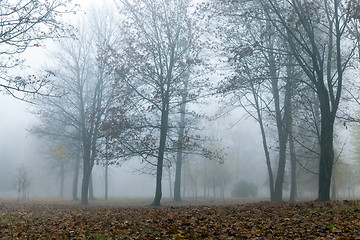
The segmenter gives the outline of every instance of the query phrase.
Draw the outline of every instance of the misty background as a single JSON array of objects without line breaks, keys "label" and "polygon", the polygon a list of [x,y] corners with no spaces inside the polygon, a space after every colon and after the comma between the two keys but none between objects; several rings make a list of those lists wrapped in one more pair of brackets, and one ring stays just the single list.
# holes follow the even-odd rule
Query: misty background
[{"label": "misty background", "polygon": [[[221,160],[194,155],[184,156],[181,189],[182,197],[212,197],[217,198],[234,197],[235,185],[245,179],[257,192],[249,197],[269,198],[270,194],[269,189],[269,179],[266,159],[264,154],[263,141],[258,122],[245,110],[218,92],[218,96],[209,96],[204,98],[205,104],[190,104],[190,110],[206,115],[199,125],[209,148],[218,149],[222,156]],[[33,126],[40,126],[39,106],[45,102],[39,103],[37,95],[27,99],[30,103],[16,99],[4,93],[0,95],[0,108],[2,112],[0,119],[1,136],[0,141],[0,198],[16,198],[19,194],[15,186],[17,170],[23,167],[27,172],[31,183],[27,192],[27,198],[48,197],[72,198],[73,169],[70,165],[65,168],[64,188],[61,194],[61,181],[59,166],[54,163],[55,155],[53,149],[58,147],[58,143],[32,133]],[[342,113],[335,125],[334,137],[335,161],[334,166],[340,166],[333,171],[337,181],[335,190],[340,198],[357,198],[359,180],[356,150],[358,146],[356,131],[359,127],[355,121],[351,122]],[[147,158],[132,157],[127,161],[109,166],[109,185],[108,194],[110,198],[127,197],[153,197],[156,190],[156,176],[153,170],[149,171],[146,164]],[[306,156],[297,160],[299,186],[297,190],[300,198],[315,198],[317,194],[318,162],[311,160],[320,148],[306,146],[315,136],[306,129],[309,119],[300,111],[294,114],[303,138],[297,141],[298,149],[297,156]],[[30,74],[41,75],[44,70],[52,68],[57,64],[54,60],[59,41],[46,40],[41,46],[27,49],[22,55],[25,60],[23,71]],[[228,80],[233,76],[241,75],[245,70],[231,69],[237,62],[236,57],[220,56],[209,50],[210,57],[209,64],[210,73],[204,74],[203,78],[219,86],[224,79]],[[268,139],[268,148],[274,173],[276,172],[279,155],[279,142],[274,119],[275,113],[266,106],[261,109],[264,113],[264,123]],[[92,20],[89,13],[103,6],[115,7],[111,1],[91,1],[79,0],[72,3],[74,5],[81,4],[76,14],[64,15],[64,22],[83,24]],[[105,192],[105,168],[101,162],[92,169],[92,179],[95,198],[103,199]],[[163,197],[173,197],[175,173],[175,162],[163,168],[162,185]],[[286,160],[283,189],[285,199],[290,195],[291,178],[290,160]],[[358,84],[358,63],[353,63],[353,68],[343,75],[349,79],[353,79],[352,86]],[[302,98],[302,90],[306,96],[305,88],[296,90],[298,94],[293,99],[299,106],[306,108],[309,101]],[[339,104],[345,109],[353,107],[352,113],[358,113],[358,105],[350,101]],[[240,45],[241,50],[239,55],[243,54],[250,58],[253,56],[244,45]],[[274,102],[269,92],[262,95],[262,101],[269,101],[269,106]],[[216,43],[224,39],[215,39],[206,35],[199,38],[204,42],[212,40]],[[212,34],[216,35],[218,26],[206,26]],[[298,69],[294,74],[298,78],[305,78]],[[78,194],[80,196],[82,172],[78,184]],[[210,187],[211,176],[219,178]],[[256,61],[252,60],[255,67],[263,68],[256,65]],[[289,152],[285,146],[286,155],[290,156]],[[90,30],[82,26],[85,32]],[[285,141],[290,141],[291,135]],[[354,92],[357,98],[358,91]],[[281,92],[280,99],[284,98]],[[284,89],[285,84],[279,88]]]},{"label": "misty background", "polygon": [[[17,168],[23,165],[28,169],[32,182],[29,193],[29,197],[58,197],[60,190],[59,177],[57,173],[51,171],[51,165],[47,156],[43,152],[48,151],[48,144],[39,138],[30,134],[27,130],[38,120],[30,111],[31,105],[6,95],[1,95],[0,106],[4,113],[0,116],[1,132],[5,137],[0,139],[2,166],[0,176],[0,197],[17,197],[17,193],[14,185],[15,173]],[[222,135],[222,143],[228,147],[229,157],[224,164],[232,168],[231,178],[233,182],[238,178],[247,180],[257,184],[262,191],[261,195],[266,197],[266,178],[266,171],[261,148],[257,147],[261,142],[258,130],[254,122],[247,120],[243,120],[234,126],[231,125],[236,121],[228,117],[227,122],[225,118],[214,122],[217,127],[218,133]],[[134,160],[121,166],[110,166],[109,193],[110,197],[152,197],[155,189],[155,177],[150,175],[141,174],[138,170],[141,166],[138,161]],[[96,197],[103,198],[104,194],[104,168],[96,165],[93,171],[95,185],[94,189]],[[66,180],[64,197],[71,198],[71,189],[72,173],[69,169]],[[165,174],[163,190],[165,197],[170,197],[168,178]],[[232,189],[230,183],[227,189],[227,196],[230,197]],[[238,169],[234,169],[234,156],[237,161],[239,166],[235,165]],[[225,136],[229,136],[228,140]],[[203,194],[199,193],[199,197]]]}]

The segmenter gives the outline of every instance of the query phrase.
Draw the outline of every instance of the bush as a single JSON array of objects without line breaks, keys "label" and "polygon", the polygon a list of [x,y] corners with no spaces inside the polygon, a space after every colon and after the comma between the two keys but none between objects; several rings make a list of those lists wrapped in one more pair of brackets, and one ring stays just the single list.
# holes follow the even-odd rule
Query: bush
[{"label": "bush", "polygon": [[244,180],[241,180],[241,181],[235,184],[232,192],[232,196],[235,197],[246,197],[244,198],[251,197],[256,197],[258,194],[258,188],[255,184],[248,182]]}]

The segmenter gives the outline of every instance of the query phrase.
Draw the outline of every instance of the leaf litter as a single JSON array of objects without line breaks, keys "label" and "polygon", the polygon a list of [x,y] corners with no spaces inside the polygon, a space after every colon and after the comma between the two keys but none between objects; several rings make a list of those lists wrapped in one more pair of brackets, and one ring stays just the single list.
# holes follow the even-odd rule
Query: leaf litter
[{"label": "leaf litter", "polygon": [[2,239],[265,239],[360,239],[360,201],[346,201],[283,203],[262,202],[247,204],[216,206],[186,206],[146,207],[82,206],[73,205],[55,204],[0,202],[0,233]]}]

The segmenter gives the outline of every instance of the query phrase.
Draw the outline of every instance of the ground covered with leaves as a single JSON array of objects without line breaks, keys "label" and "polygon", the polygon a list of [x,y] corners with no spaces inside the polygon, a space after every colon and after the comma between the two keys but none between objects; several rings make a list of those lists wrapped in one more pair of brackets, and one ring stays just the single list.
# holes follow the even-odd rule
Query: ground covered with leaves
[{"label": "ground covered with leaves", "polygon": [[0,234],[2,239],[249,239],[337,239],[360,239],[360,201],[335,201],[320,203],[314,202],[292,203],[277,203],[263,202],[247,204],[229,205],[193,206],[137,207],[95,206],[83,207],[71,204],[43,203],[30,202],[26,203],[14,203],[3,200],[0,204]]}]

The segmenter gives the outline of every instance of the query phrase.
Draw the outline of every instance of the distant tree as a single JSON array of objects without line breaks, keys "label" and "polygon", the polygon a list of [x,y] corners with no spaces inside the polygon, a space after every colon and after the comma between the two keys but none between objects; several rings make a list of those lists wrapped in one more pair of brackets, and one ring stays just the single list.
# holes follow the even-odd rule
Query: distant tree
[{"label": "distant tree", "polygon": [[190,76],[184,76],[184,87],[181,94],[180,115],[180,120],[179,120],[177,145],[176,154],[175,180],[174,187],[174,201],[177,202],[181,201],[181,176],[183,161],[183,155],[185,134],[186,114],[186,107],[188,95],[188,77]]},{"label": "distant tree", "polygon": [[41,98],[38,98],[38,105],[40,109],[33,112],[40,117],[41,123],[40,125],[36,124],[29,129],[30,133],[45,139],[46,143],[50,143],[48,147],[62,145],[66,150],[69,161],[65,163],[62,158],[58,158],[52,154],[52,152],[56,153],[56,149],[51,149],[49,157],[49,151],[45,151],[42,153],[49,158],[49,167],[51,172],[56,171],[61,179],[66,176],[62,174],[62,165],[63,163],[67,173],[71,166],[73,173],[72,196],[73,200],[78,200],[78,185],[81,162],[81,152],[82,150],[78,131],[71,125],[66,116],[65,116],[60,112],[55,113],[53,108],[48,105],[41,104]]},{"label": "distant tree", "polygon": [[[231,179],[231,175],[230,175],[228,167],[226,164],[222,164],[218,162],[209,162],[207,167],[206,170],[206,174],[204,175],[204,179],[205,183],[213,192],[213,196],[216,197],[216,190],[219,189],[220,191],[220,197],[225,197],[225,190],[226,186],[230,183]],[[209,160],[204,160],[207,161]]]},{"label": "distant tree", "polygon": [[54,147],[52,146],[49,147],[49,151],[51,152],[52,158],[54,158],[56,164],[59,169],[58,170],[60,181],[60,192],[59,196],[62,198],[64,195],[64,183],[65,179],[66,163],[69,163],[70,158],[67,156],[68,154],[66,149],[64,145],[58,145]]},{"label": "distant tree", "polygon": [[[293,111],[291,125],[290,153],[291,163],[291,175],[292,187],[290,197],[290,201],[294,201],[296,199],[296,195],[301,192],[301,189],[311,188],[315,186],[314,182],[316,182],[316,177],[318,177],[318,169],[320,149],[319,143],[320,141],[320,135],[319,131],[320,125],[320,115],[319,102],[311,88],[305,85],[301,85],[297,88],[298,94],[294,95],[293,104]],[[300,75],[299,78],[306,77]],[[309,188],[305,185],[311,186]],[[295,179],[293,176],[295,173]]]},{"label": "distant tree", "polygon": [[209,143],[208,144],[207,148],[210,154],[205,156],[203,164],[207,165],[206,168],[206,174],[203,170],[203,180],[207,186],[213,190],[214,197],[216,197],[216,189],[219,188],[221,197],[225,197],[225,189],[227,185],[231,182],[231,177],[232,177],[230,172],[229,167],[226,163],[225,157],[226,155],[225,151],[220,142],[215,140]]},{"label": "distant tree", "polygon": [[186,181],[186,187],[184,183],[184,187],[189,189],[192,188],[193,194],[194,196],[198,196],[198,189],[201,184],[204,188],[204,196],[209,196],[211,190],[214,197],[217,197],[216,193],[220,190],[220,196],[223,197],[225,196],[225,190],[227,186],[231,180],[231,175],[229,170],[229,166],[225,162],[226,154],[221,142],[210,138],[203,142],[203,153],[201,154],[187,155],[187,159],[191,159],[191,161],[187,161],[184,167],[185,171],[183,175],[184,181]]},{"label": "distant tree", "polygon": [[[107,53],[106,49],[114,37],[113,32],[114,28],[111,14],[98,15],[94,14],[92,19],[89,24],[91,31],[88,31],[85,24],[79,27],[76,38],[63,40],[59,43],[58,52],[54,54],[58,65],[53,68],[54,77],[53,84],[56,88],[57,93],[62,94],[62,97],[54,97],[50,98],[46,97],[39,99],[39,105],[41,108],[38,113],[43,121],[47,121],[53,124],[44,133],[49,136],[60,137],[72,139],[81,146],[82,152],[82,158],[83,174],[81,194],[81,204],[85,205],[88,204],[89,190],[92,169],[97,158],[100,141],[99,142],[101,125],[107,110],[111,105],[113,99],[116,83],[113,75],[108,72],[106,63]],[[57,130],[62,128],[61,133]]]},{"label": "distant tree", "polygon": [[358,183],[359,185],[357,175],[358,170],[356,167],[357,163],[350,163],[345,160],[343,153],[343,149],[338,149],[338,147],[335,151],[335,159],[334,164],[333,175],[331,185],[331,198],[334,199],[338,198],[340,195],[339,193],[342,189],[343,193],[343,197],[354,198],[356,185],[357,187]]},{"label": "distant tree", "polygon": [[17,202],[18,201],[19,203],[20,199],[20,194],[22,194],[22,198],[24,201],[27,197],[27,194],[30,186],[31,184],[31,178],[30,178],[28,169],[22,165],[17,168],[14,181],[14,184],[18,194]]},{"label": "distant tree", "polygon": [[114,93],[115,98],[111,107],[107,109],[104,119],[100,125],[99,148],[97,149],[98,155],[97,162],[104,167],[105,173],[104,177],[105,187],[105,200],[108,200],[108,189],[109,165],[116,165],[121,166],[122,163],[128,160],[135,155],[136,156],[142,150],[137,150],[137,145],[134,140],[140,129],[136,129],[137,124],[134,124],[138,118],[134,115],[136,114],[127,103],[127,99],[132,95],[119,86],[117,86]]}]

